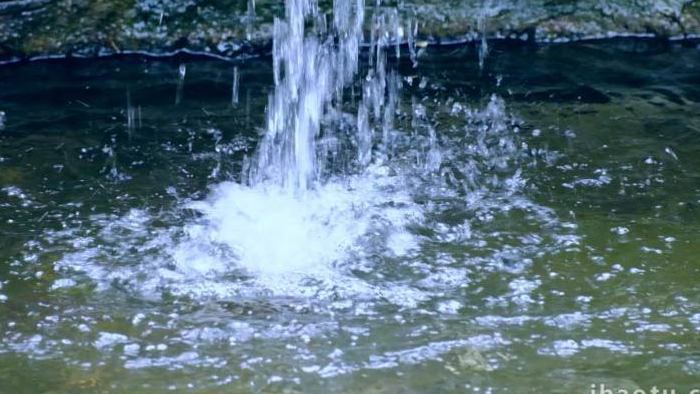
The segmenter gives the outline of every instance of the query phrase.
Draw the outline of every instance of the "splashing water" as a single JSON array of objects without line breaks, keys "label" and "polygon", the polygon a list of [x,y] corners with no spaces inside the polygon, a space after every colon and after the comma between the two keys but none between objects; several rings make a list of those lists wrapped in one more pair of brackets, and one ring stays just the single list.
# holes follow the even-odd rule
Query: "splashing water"
[{"label": "splashing water", "polygon": [[[693,270],[698,220],[689,202],[696,201],[693,148],[639,133],[644,121],[670,116],[670,122],[651,123],[670,135],[697,106],[688,100],[655,109],[636,95],[656,90],[617,90],[613,105],[534,100],[527,91],[581,94],[580,88],[546,79],[542,86],[519,79],[559,70],[562,48],[531,52],[533,67],[517,54],[494,51],[481,74],[471,48],[430,48],[394,61],[395,44],[408,30],[409,52],[419,47],[405,21],[394,25],[396,10],[371,4],[367,8],[365,48],[345,83],[332,62],[326,68],[331,74],[298,72],[300,84],[290,89],[285,54],[278,55],[278,83],[270,87],[273,72],[256,61],[240,64],[240,87],[229,64],[192,62],[178,80],[178,64],[110,60],[105,64],[65,65],[77,79],[59,79],[45,86],[23,85],[48,64],[17,68],[23,84],[3,93],[3,110],[19,115],[6,125],[0,143],[0,167],[4,266],[0,283],[0,365],[0,391],[16,392],[35,380],[60,391],[174,392],[185,391],[391,391],[442,387],[449,391],[518,391],[525,373],[543,381],[525,381],[540,391],[581,391],[565,383],[573,379],[588,384],[601,358],[620,366],[641,385],[647,368],[697,382],[695,339],[700,322],[695,287],[672,285]],[[348,32],[355,18],[321,16],[311,5],[304,17],[302,43],[336,56],[347,36],[338,37],[336,22]],[[25,99],[59,85],[72,91],[88,81],[106,102],[90,100],[47,110],[43,101]],[[595,81],[588,56],[603,56],[577,47],[570,60],[582,68],[560,69],[566,80]],[[619,133],[609,133],[610,111],[622,101],[650,116],[621,121]],[[296,165],[296,124],[313,125],[306,141],[310,166]],[[87,118],[36,122],[20,115],[29,107],[39,116],[81,113]],[[161,100],[164,79],[183,90],[176,114],[170,96]],[[659,65],[674,64],[673,78],[698,79],[671,56]],[[122,90],[103,74],[116,67],[127,71]],[[324,61],[303,55],[293,70],[313,69]],[[239,183],[225,179],[241,170],[246,152],[256,148]],[[473,96],[471,84],[505,95]],[[338,15],[355,13],[354,3],[337,3]],[[291,126],[268,129],[265,115]],[[664,75],[656,66],[650,79],[653,89]],[[264,126],[261,143],[251,131],[255,122]],[[239,105],[231,105],[237,88],[243,89]],[[492,84],[493,75],[503,75],[503,88]],[[68,134],[55,144],[55,129]],[[55,385],[56,375],[65,376],[65,386]],[[642,137],[637,148],[620,148]],[[299,168],[313,168],[302,178],[296,173]],[[105,124],[105,111],[119,111]],[[53,132],[27,138],[36,129]],[[604,65],[621,59],[605,55]],[[408,76],[392,71],[397,63]],[[270,106],[263,111],[271,87]],[[628,63],[637,68],[637,54]]]},{"label": "splashing water", "polygon": [[[356,272],[383,271],[375,265],[386,257],[410,256],[421,248],[420,227],[432,226],[430,216],[439,215],[434,208],[418,202],[422,197],[464,204],[461,194],[480,217],[491,218],[513,209],[524,209],[543,223],[556,223],[550,212],[520,197],[523,182],[519,168],[526,152],[519,147],[502,100],[494,96],[483,111],[467,109],[455,102],[449,114],[468,123],[462,136],[438,135],[427,104],[414,98],[411,107],[411,134],[395,130],[396,116],[400,112],[399,92],[403,81],[395,71],[387,71],[389,49],[394,45],[397,57],[403,33],[396,9],[376,6],[372,15],[368,70],[358,84],[362,95],[354,115],[344,111],[346,88],[354,85],[359,69],[359,51],[363,39],[364,1],[334,1],[332,27],[326,26],[314,0],[288,0],[285,20],[275,20],[273,58],[274,92],[269,95],[265,132],[254,156],[244,166],[243,183],[225,182],[215,186],[207,199],[185,205],[200,216],[178,229],[163,232],[145,248],[170,249],[169,255],[141,265],[140,272],[156,271],[161,273],[137,286],[144,295],[156,298],[164,283],[172,294],[226,299],[265,290],[277,296],[306,297],[323,293],[373,299],[387,291],[386,284],[378,285],[356,276]],[[470,230],[468,222],[455,231],[437,222],[437,234],[448,239]],[[422,290],[405,294],[399,304],[411,305],[425,297]],[[94,276],[99,282],[125,274],[97,269]],[[186,69],[182,64],[178,89],[182,89]],[[234,69],[234,98],[237,90],[238,72]],[[430,190],[429,196],[421,196],[417,190]]]},{"label": "splashing water", "polygon": [[[362,97],[355,122],[342,108],[346,87],[353,82],[359,70],[359,51],[363,39],[364,1],[334,1],[332,27],[327,27],[315,1],[291,0],[286,2],[286,18],[274,23],[273,71],[276,90],[269,97],[265,133],[245,173],[246,185],[231,183],[219,185],[211,198],[192,207],[203,213],[207,224],[189,228],[196,233],[205,232],[206,241],[226,245],[233,251],[237,264],[255,273],[296,273],[315,276],[343,258],[381,213],[368,214],[370,207],[385,200],[375,188],[380,182],[364,171],[371,165],[375,138],[375,122],[381,128],[385,149],[391,132],[397,104],[398,75],[386,71],[386,51],[393,44],[398,54],[399,32],[398,15],[395,8],[373,15],[373,31],[371,67],[362,83]],[[356,157],[343,153],[348,149],[356,151]],[[356,175],[342,173],[351,167]]]},{"label": "splashing water", "polygon": [[[290,130],[273,128],[263,139],[258,154],[289,152],[251,163],[250,174],[266,175],[244,183],[228,182],[216,184],[204,200],[184,202],[177,209],[159,214],[135,208],[123,215],[92,215],[90,226],[70,226],[45,233],[51,245],[60,245],[62,256],[53,268],[57,275],[52,292],[76,291],[87,283],[96,288],[90,306],[60,310],[60,323],[91,337],[88,342],[66,343],[54,339],[63,329],[44,328],[41,336],[10,332],[6,343],[13,351],[41,354],[63,352],[76,361],[82,357],[71,353],[87,346],[105,358],[120,352],[126,370],[154,368],[176,370],[201,368],[219,375],[224,369],[250,369],[263,357],[273,363],[260,376],[267,380],[271,373],[283,380],[340,376],[362,371],[417,365],[440,358],[459,348],[495,350],[509,346],[509,339],[491,331],[465,337],[463,328],[430,316],[453,316],[483,296],[466,289],[472,280],[484,282],[493,274],[508,282],[507,292],[493,301],[524,308],[536,303],[540,280],[523,276],[538,255],[557,252],[564,245],[576,245],[577,239],[549,210],[525,198],[522,170],[537,160],[520,143],[518,121],[507,114],[504,101],[494,95],[482,109],[450,101],[413,98],[410,106],[401,105],[401,80],[396,72],[387,72],[387,48],[394,43],[384,35],[372,44],[373,64],[358,84],[362,93],[355,115],[344,112],[331,100],[316,108],[320,136],[308,135],[315,166],[333,165],[306,178],[268,166],[278,159],[294,159],[294,144],[275,144],[295,140]],[[128,331],[104,328],[110,313],[128,314]],[[299,103],[277,115],[296,125]],[[383,351],[367,343],[399,326],[399,334],[382,338]],[[281,77],[276,88],[289,93],[289,85]],[[301,367],[290,370],[273,364],[288,365],[290,360]],[[297,98],[314,93],[297,87]],[[220,134],[210,131],[217,145],[222,143]],[[126,305],[115,311],[100,305]],[[537,227],[537,236],[520,237]],[[229,376],[220,376],[216,384],[229,382]],[[116,294],[118,299],[105,303],[101,300]],[[336,147],[326,141],[332,131]],[[317,347],[317,340],[336,348]],[[438,129],[441,121],[453,125]],[[346,110],[355,111],[345,99]],[[414,92],[426,92],[427,84]],[[528,220],[510,220],[521,215]]]},{"label": "splashing water", "polygon": [[[541,228],[560,226],[552,212],[524,198],[521,168],[530,158],[518,143],[517,122],[506,114],[504,102],[494,95],[483,110],[473,110],[454,102],[447,115],[464,128],[438,134],[432,111],[443,113],[445,108],[414,97],[408,114],[403,113],[400,98],[402,78],[388,67],[392,48],[399,59],[403,30],[396,9],[374,5],[366,74],[358,81],[365,8],[363,0],[333,2],[333,25],[327,26],[315,0],[287,0],[285,19],[274,22],[273,70],[274,91],[269,95],[264,133],[254,155],[244,164],[243,182],[225,182],[215,185],[206,199],[184,204],[181,211],[197,214],[180,225],[158,230],[155,217],[135,208],[123,217],[95,217],[102,230],[85,235],[71,230],[50,235],[51,239],[69,238],[77,250],[64,256],[56,265],[58,272],[82,272],[104,292],[117,283],[145,300],[161,300],[171,296],[199,301],[238,302],[249,300],[278,308],[278,300],[295,314],[308,308],[349,319],[353,316],[373,316],[380,308],[407,310],[436,309],[433,313],[456,314],[463,304],[455,299],[466,280],[465,262],[434,251],[433,245],[454,241],[480,249],[479,256],[466,257],[466,265],[491,264],[514,276],[532,262],[532,256],[557,246],[557,240],[539,240],[530,244],[516,240],[504,248],[487,248],[490,233],[483,227],[516,210]],[[505,343],[498,335],[437,342],[418,348],[415,358],[433,358],[453,348],[468,345],[490,347]],[[335,366],[316,371],[322,376],[333,376],[367,368],[383,368],[398,356],[391,352],[364,365],[344,360],[338,352]],[[217,329],[230,340],[243,341],[266,332],[267,323],[232,324]],[[534,302],[530,295],[539,283],[513,277],[511,302],[521,306]],[[122,345],[135,349],[123,335],[103,331],[94,344],[101,352]],[[126,365],[132,368],[170,363],[180,366],[198,358],[166,361],[139,357],[137,348]],[[199,346],[202,332],[178,331],[174,340],[185,346]],[[415,37],[417,25],[409,23],[409,57],[416,68]],[[465,210],[478,220],[445,220],[453,209]],[[180,66],[176,103],[181,104],[186,72],[185,64]],[[272,342],[294,334],[292,328],[265,333]],[[234,67],[231,103],[238,102],[239,72]],[[307,329],[314,335],[323,335],[334,328],[312,323]],[[410,118],[410,133],[398,131],[406,118]],[[353,88],[358,87],[362,98],[354,102]],[[74,282],[58,282],[56,286],[76,286]],[[417,88],[429,89],[426,79]],[[221,171],[220,156],[214,174]],[[566,240],[575,244],[575,235]],[[103,263],[117,259],[118,264]]]}]

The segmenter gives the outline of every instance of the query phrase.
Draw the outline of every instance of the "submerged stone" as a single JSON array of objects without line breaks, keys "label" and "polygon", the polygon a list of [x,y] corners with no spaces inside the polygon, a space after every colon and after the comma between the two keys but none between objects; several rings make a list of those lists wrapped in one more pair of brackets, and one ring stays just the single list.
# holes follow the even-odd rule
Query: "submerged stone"
[{"label": "submerged stone", "polygon": [[488,371],[493,370],[481,353],[474,349],[470,349],[458,356],[459,363],[461,368],[474,370],[477,371]]},{"label": "submerged stone", "polygon": [[456,357],[456,362],[447,364],[447,369],[458,375],[463,372],[485,372],[492,371],[493,368],[479,350],[472,348],[467,348],[460,351],[455,351]]}]

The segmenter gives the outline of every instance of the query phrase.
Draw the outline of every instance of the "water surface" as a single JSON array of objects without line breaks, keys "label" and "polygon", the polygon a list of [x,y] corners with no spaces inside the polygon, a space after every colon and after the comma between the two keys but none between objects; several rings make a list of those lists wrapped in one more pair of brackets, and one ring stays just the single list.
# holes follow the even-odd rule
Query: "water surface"
[{"label": "water surface", "polygon": [[[700,234],[700,51],[696,48],[641,41],[614,41],[539,47],[493,47],[481,71],[475,47],[426,48],[416,69],[407,57],[390,61],[401,75],[400,99],[388,150],[375,144],[378,159],[365,170],[340,166],[345,160],[330,157],[325,183],[301,200],[263,188],[241,188],[241,173],[260,140],[268,95],[273,87],[271,59],[250,60],[236,64],[188,59],[161,61],[130,58],[82,62],[34,63],[0,68],[0,110],[5,111],[0,146],[0,392],[352,392],[590,392],[591,383],[624,388],[672,387],[690,390],[700,379],[700,294],[697,238]],[[359,102],[359,81],[342,108],[351,115]],[[239,73],[238,103],[232,103],[233,66]],[[331,127],[344,128],[341,115]]]}]

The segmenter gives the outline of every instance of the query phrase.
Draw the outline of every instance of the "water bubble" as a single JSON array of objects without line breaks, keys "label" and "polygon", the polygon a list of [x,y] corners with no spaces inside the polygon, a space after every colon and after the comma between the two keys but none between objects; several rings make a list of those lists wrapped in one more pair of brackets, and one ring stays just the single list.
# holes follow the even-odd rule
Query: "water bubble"
[{"label": "water bubble", "polygon": [[175,105],[179,105],[182,100],[185,78],[187,69],[185,64],[180,64],[178,68],[178,80],[177,84],[175,101]]},{"label": "water bubble", "polygon": [[462,306],[463,305],[459,302],[455,300],[450,300],[448,301],[444,301],[439,303],[437,309],[440,313],[449,314],[457,314],[460,308],[461,310]]},{"label": "water bubble", "polygon": [[677,155],[676,154],[670,147],[666,147],[664,150],[667,154],[671,156],[674,160],[678,161],[679,160]]},{"label": "water bubble", "polygon": [[178,68],[178,74],[180,79],[182,80],[185,78],[187,69],[185,64],[180,64]]},{"label": "water bubble", "polygon": [[98,337],[98,339],[94,342],[94,346],[99,350],[105,351],[110,349],[119,344],[124,343],[128,341],[128,337],[122,334],[106,332],[101,332]]},{"label": "water bubble", "polygon": [[620,226],[618,227],[611,228],[611,232],[612,232],[618,235],[627,235],[625,234],[629,233],[629,228]]}]

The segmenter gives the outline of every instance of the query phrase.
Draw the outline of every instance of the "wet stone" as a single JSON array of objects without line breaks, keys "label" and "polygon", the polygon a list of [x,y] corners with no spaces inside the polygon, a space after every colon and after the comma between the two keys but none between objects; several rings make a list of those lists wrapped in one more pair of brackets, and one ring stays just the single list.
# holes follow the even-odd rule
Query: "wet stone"
[{"label": "wet stone", "polygon": [[[161,55],[186,50],[203,54],[229,57],[268,52],[271,46],[273,18],[283,16],[283,2],[260,1],[251,13],[248,0],[233,0],[199,3],[189,0],[152,1],[148,0],[91,1],[81,0],[64,1],[24,0],[0,2],[0,61],[10,61],[29,57],[34,58],[61,56],[89,57],[106,56],[134,51]],[[490,39],[505,39],[520,42],[567,42],[572,40],[632,35],[681,38],[700,33],[700,2],[675,0],[660,3],[650,0],[639,1],[617,0],[602,3],[590,0],[574,2],[555,2],[540,0],[524,3],[513,0],[485,3],[479,0],[457,1],[411,0],[400,2],[399,15],[405,23],[419,17],[418,42],[443,43],[469,41],[478,42],[483,32]],[[321,2],[323,11],[329,11],[331,2]]]},{"label": "wet stone", "polygon": [[489,364],[482,354],[482,353],[475,349],[468,349],[461,352],[457,355],[458,365],[461,370],[470,370],[474,371],[481,372],[491,371],[493,369]]}]

